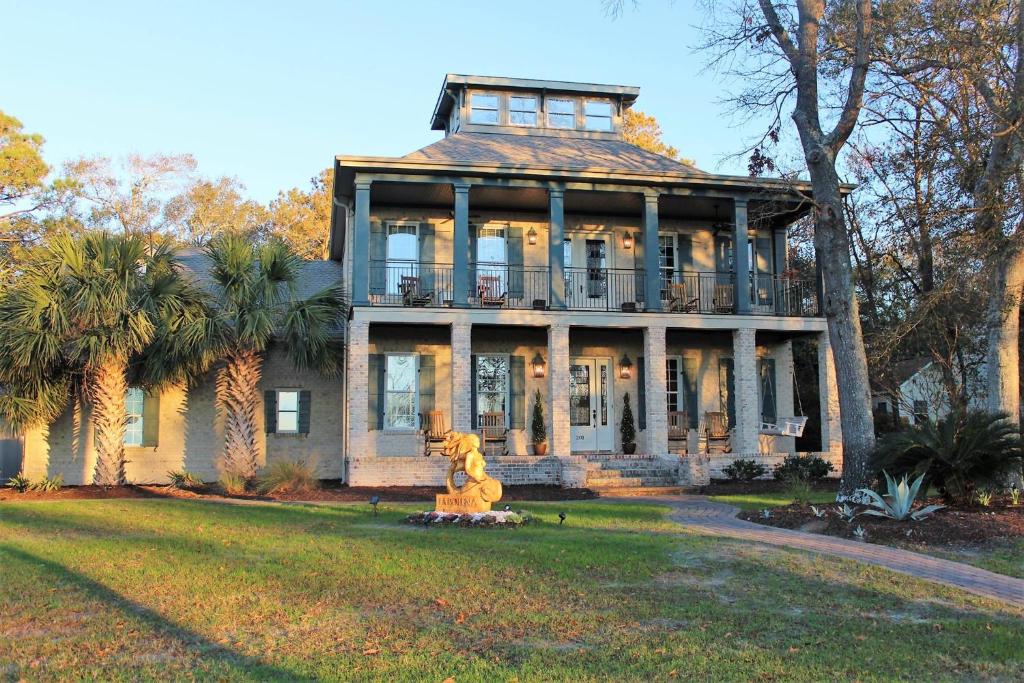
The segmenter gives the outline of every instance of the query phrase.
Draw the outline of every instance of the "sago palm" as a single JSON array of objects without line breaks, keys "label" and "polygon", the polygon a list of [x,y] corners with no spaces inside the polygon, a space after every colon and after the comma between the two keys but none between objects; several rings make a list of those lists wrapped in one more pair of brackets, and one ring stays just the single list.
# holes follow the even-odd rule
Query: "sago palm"
[{"label": "sago palm", "polygon": [[90,232],[79,236],[59,235],[29,252],[13,285],[0,297],[0,414],[22,428],[54,420],[66,407],[73,396],[82,396],[90,405],[96,457],[93,482],[102,485],[124,484],[125,401],[129,380],[151,388],[186,378],[212,360],[212,321],[204,295],[179,273],[172,249],[166,246],[150,248],[137,236]]},{"label": "sago palm", "polygon": [[337,375],[341,370],[342,347],[339,334],[348,308],[340,282],[303,299],[295,293],[303,262],[280,240],[257,245],[242,235],[226,234],[213,239],[204,250],[210,261],[210,276],[217,301],[217,320],[224,364],[217,375],[216,390],[218,406],[224,420],[224,447],[222,467],[227,472],[247,478],[255,476],[258,459],[257,417],[260,407],[259,385],[266,351],[273,343],[283,347],[298,370],[313,369],[327,375]]}]

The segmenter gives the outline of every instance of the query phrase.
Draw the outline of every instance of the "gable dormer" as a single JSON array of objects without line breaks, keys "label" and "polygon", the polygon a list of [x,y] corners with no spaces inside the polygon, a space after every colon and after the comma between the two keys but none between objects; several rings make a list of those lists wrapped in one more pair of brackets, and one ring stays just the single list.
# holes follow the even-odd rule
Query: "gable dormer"
[{"label": "gable dormer", "polygon": [[541,80],[447,74],[432,116],[432,130],[445,130],[446,137],[457,132],[521,134],[621,140],[622,121],[625,110],[635,102],[640,90],[635,87]]}]

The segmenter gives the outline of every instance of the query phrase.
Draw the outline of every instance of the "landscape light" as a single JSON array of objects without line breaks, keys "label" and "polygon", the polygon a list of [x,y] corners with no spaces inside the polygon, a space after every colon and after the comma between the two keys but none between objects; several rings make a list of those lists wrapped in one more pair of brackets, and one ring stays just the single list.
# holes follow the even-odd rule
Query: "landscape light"
[{"label": "landscape light", "polygon": [[507,512],[511,510],[511,506],[507,504],[506,504],[503,509],[503,510]]},{"label": "landscape light", "polygon": [[564,512],[560,512],[558,516],[560,521],[559,526],[563,524],[566,518],[566,513]]},{"label": "landscape light", "polygon": [[370,503],[373,507],[374,516],[378,514],[378,510],[377,506],[380,501],[379,495],[375,495],[370,498]]}]

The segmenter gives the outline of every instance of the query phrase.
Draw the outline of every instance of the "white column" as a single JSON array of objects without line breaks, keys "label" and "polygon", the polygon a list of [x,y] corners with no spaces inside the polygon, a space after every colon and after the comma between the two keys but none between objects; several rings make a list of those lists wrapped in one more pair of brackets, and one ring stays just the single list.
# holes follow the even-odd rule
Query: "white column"
[{"label": "white column", "polygon": [[347,454],[348,459],[357,458],[370,454],[370,437],[368,431],[368,404],[369,384],[368,367],[369,351],[369,322],[355,320],[349,323],[347,343],[347,366],[346,370],[347,392]]},{"label": "white column", "polygon": [[472,377],[471,366],[472,362],[471,339],[472,324],[468,322],[453,322],[451,326],[451,370],[452,430],[462,432],[471,432],[473,423],[472,416],[471,385]]},{"label": "white column", "polygon": [[826,330],[820,334],[818,340],[818,369],[819,397],[821,413],[821,431],[822,451],[841,458],[843,450],[842,433],[837,382],[835,365],[829,338],[829,334]]},{"label": "white column", "polygon": [[745,456],[759,453],[760,412],[759,405],[759,382],[756,353],[755,332],[754,328],[741,328],[733,331],[734,400],[736,417],[731,444],[733,453]]},{"label": "white column", "polygon": [[645,436],[647,453],[651,455],[664,455],[668,453],[666,357],[666,326],[651,326],[644,329],[645,378],[637,378],[645,382],[646,422]]},{"label": "white column", "polygon": [[550,443],[552,455],[563,457],[571,455],[571,435],[569,411],[569,367],[570,363],[569,342],[569,325],[551,325],[548,330],[548,389],[550,424]]}]

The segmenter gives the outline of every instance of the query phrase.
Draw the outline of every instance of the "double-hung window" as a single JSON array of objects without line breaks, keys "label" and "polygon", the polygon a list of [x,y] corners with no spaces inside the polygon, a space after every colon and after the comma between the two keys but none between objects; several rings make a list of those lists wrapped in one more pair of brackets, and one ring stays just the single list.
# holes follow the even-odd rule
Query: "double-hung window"
[{"label": "double-hung window", "polygon": [[495,124],[499,124],[499,105],[500,99],[497,94],[479,93],[472,93],[470,99],[470,123]]},{"label": "double-hung window", "polygon": [[127,446],[142,446],[144,435],[144,404],[145,398],[144,391],[137,387],[132,387],[127,390],[125,401],[125,408],[127,420],[123,443]]},{"label": "double-hung window", "polygon": [[388,354],[386,358],[384,412],[384,425],[385,429],[404,430],[416,429],[417,424],[417,408],[418,365],[416,354]]},{"label": "double-hung window", "polygon": [[605,101],[585,101],[584,106],[584,121],[586,130],[610,132],[613,128],[613,118],[612,103]]},{"label": "double-hung window", "polygon": [[388,222],[387,227],[387,294],[401,294],[400,288],[403,277],[417,277],[419,273],[418,252],[418,224],[414,222]]},{"label": "double-hung window", "polygon": [[549,98],[547,101],[547,110],[548,126],[552,128],[571,129],[575,129],[575,101],[571,99]]},{"label": "double-hung window", "polygon": [[299,423],[299,392],[296,390],[277,390],[277,414],[276,433],[293,434],[298,433]]},{"label": "double-hung window", "polygon": [[506,225],[492,226],[480,226],[477,236],[477,275],[480,279],[479,284],[488,288],[490,294],[496,296],[505,291],[505,284],[507,280],[507,235],[508,229]]},{"label": "double-hung window", "polygon": [[503,413],[507,427],[509,417],[508,408],[509,386],[509,359],[508,355],[488,354],[476,356],[476,381],[478,424],[480,415],[489,412],[498,412]]},{"label": "double-hung window", "polygon": [[661,279],[661,298],[666,301],[669,297],[670,284],[674,282],[674,276],[676,268],[676,235],[672,234],[659,235],[659,264]]},{"label": "double-hung window", "polygon": [[509,96],[509,120],[510,124],[520,126],[537,126],[537,99],[534,97],[516,96]]},{"label": "double-hung window", "polygon": [[680,382],[681,360],[679,357],[666,357],[667,407],[668,412],[675,412],[680,410]]}]

